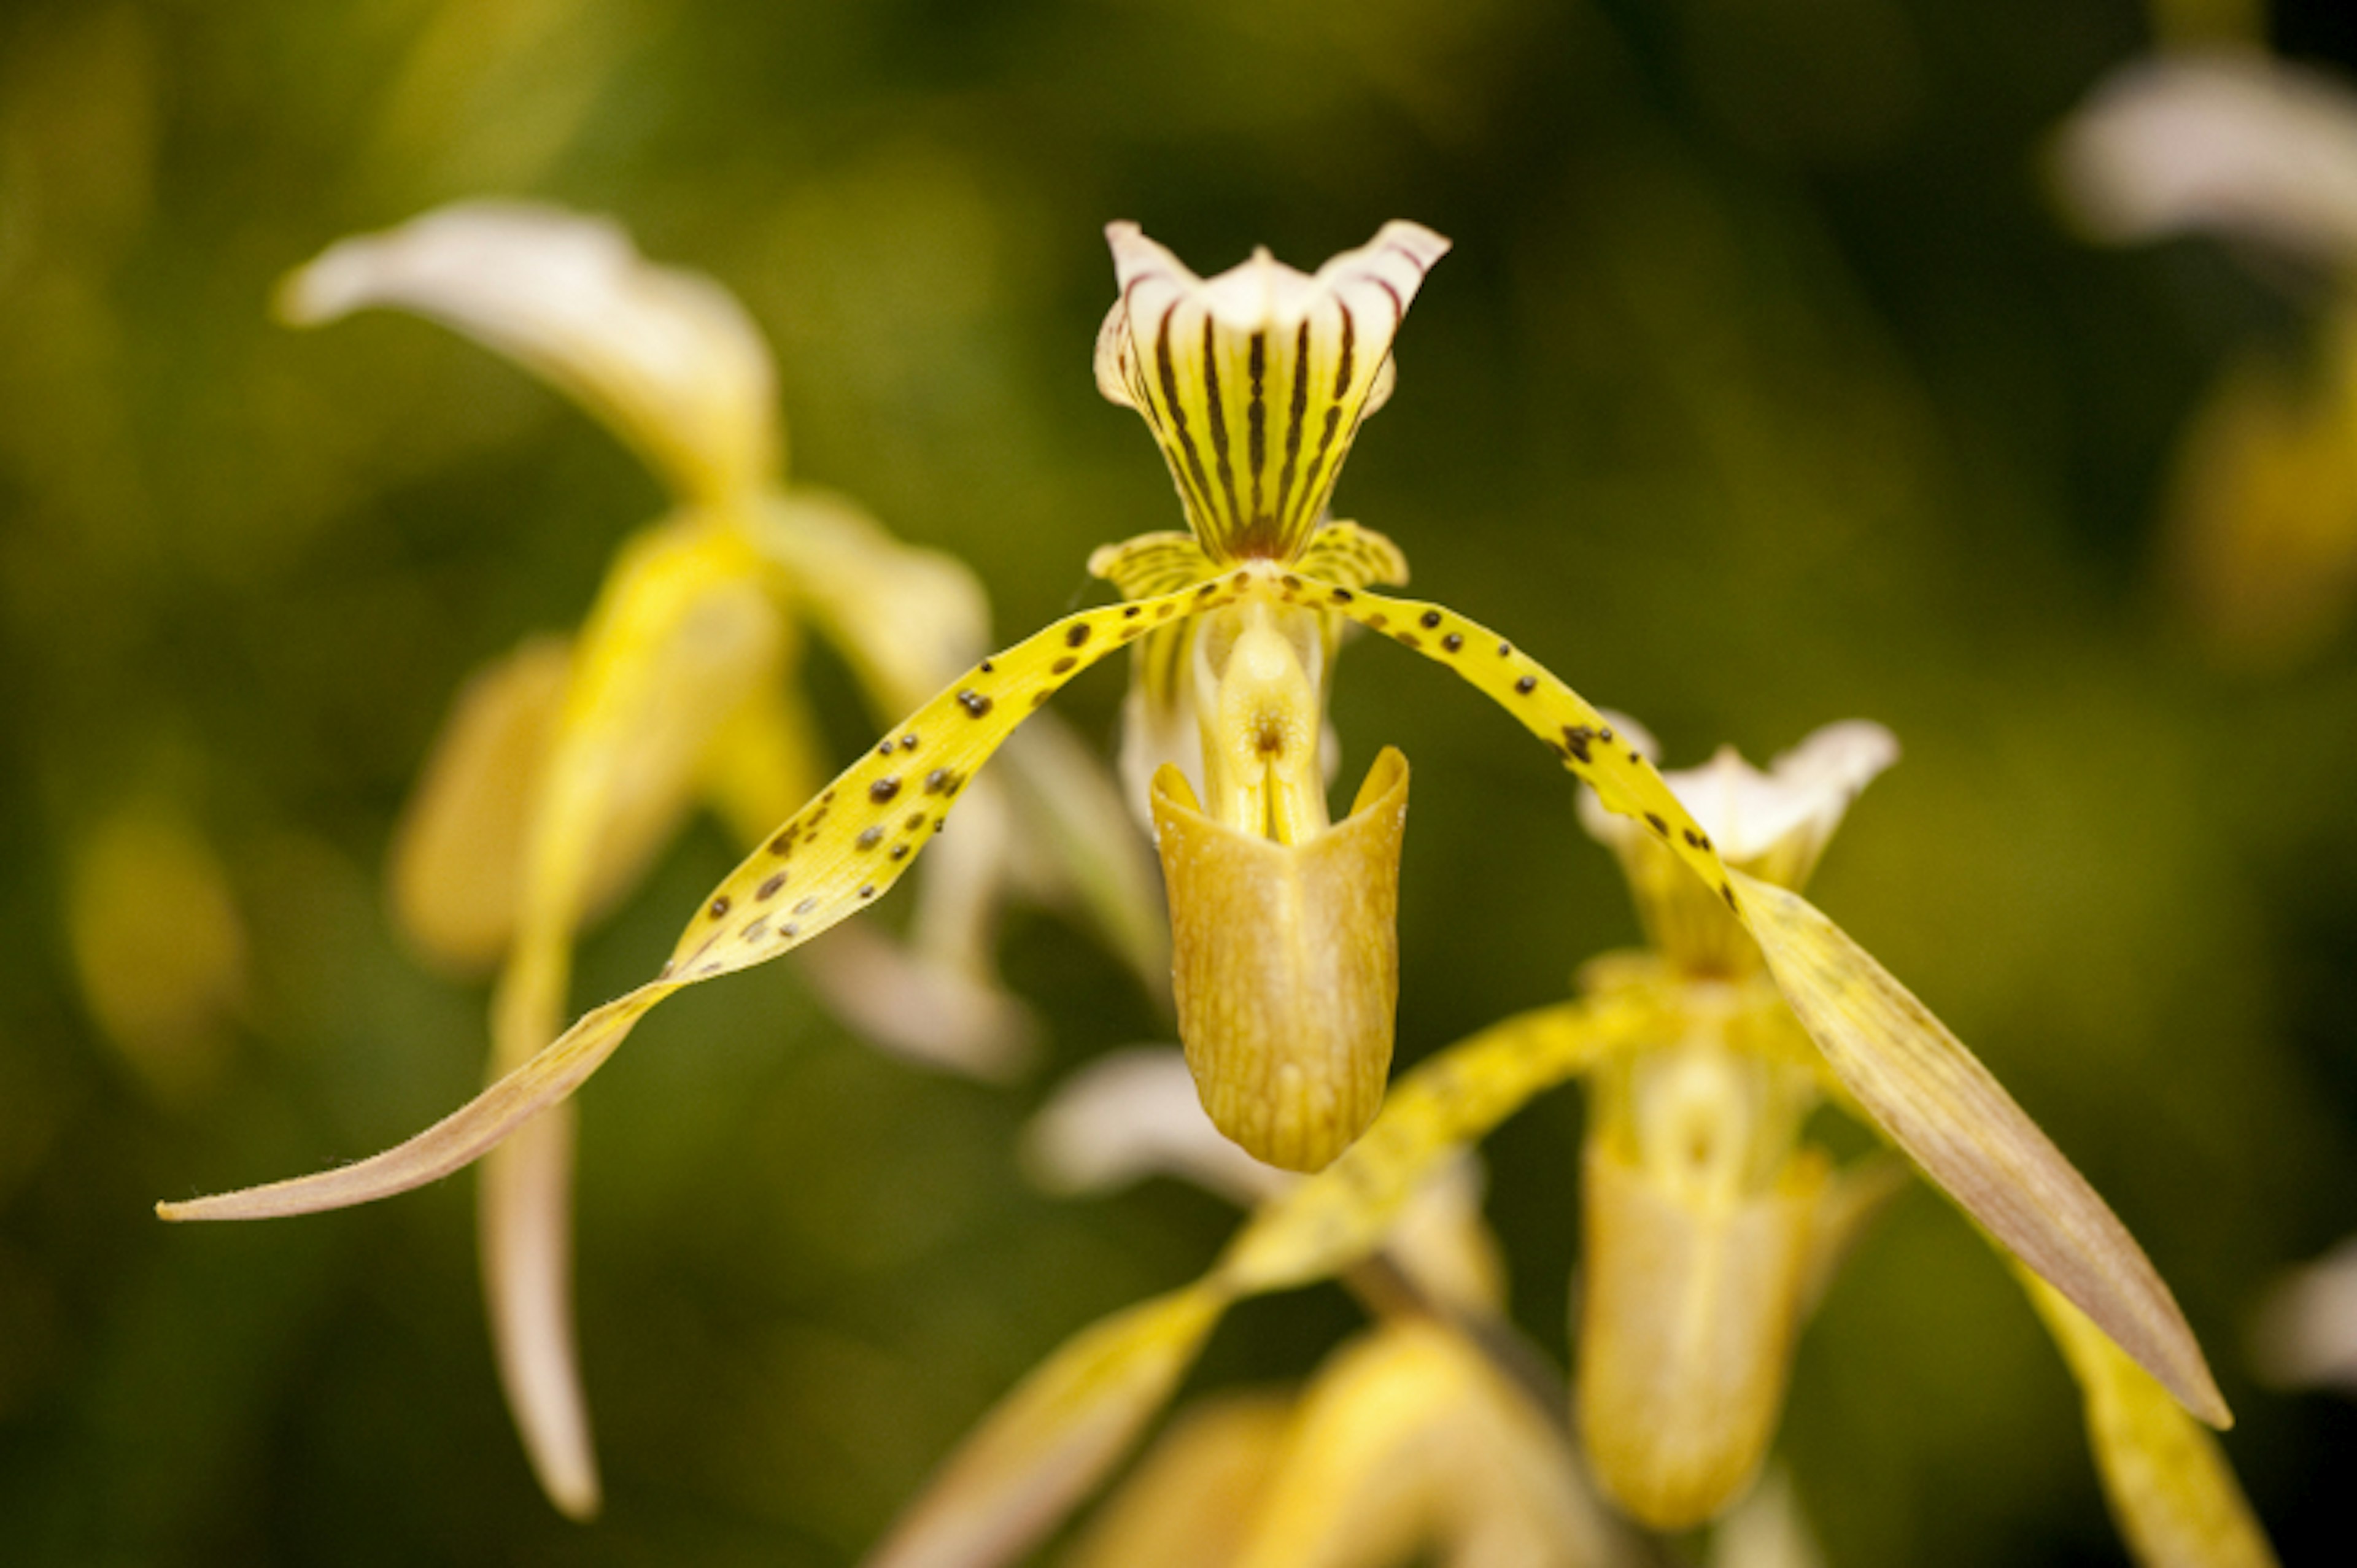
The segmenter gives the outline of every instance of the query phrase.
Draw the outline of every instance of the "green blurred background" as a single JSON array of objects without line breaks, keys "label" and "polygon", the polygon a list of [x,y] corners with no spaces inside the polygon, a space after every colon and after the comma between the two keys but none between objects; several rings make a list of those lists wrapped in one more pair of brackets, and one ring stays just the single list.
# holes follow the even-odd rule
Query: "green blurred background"
[{"label": "green blurred background", "polygon": [[[334,238],[468,195],[527,194],[620,217],[652,257],[708,271],[745,299],[779,349],[796,478],[857,495],[905,536],[962,553],[989,583],[1005,638],[1085,599],[1090,546],[1178,520],[1153,444],[1093,390],[1088,355],[1113,286],[1099,227],[1132,217],[1206,273],[1263,242],[1306,267],[1403,215],[1454,238],[1402,337],[1399,396],[1367,429],[1336,504],[1405,545],[1420,588],[1497,626],[1693,762],[1724,739],[1763,759],[1832,718],[1877,717],[1907,754],[1852,815],[1816,894],[1972,1043],[2120,1211],[2179,1294],[2243,1420],[2227,1446],[2291,1562],[2357,1553],[2357,1405],[2255,1386],[2245,1336],[2264,1282],[2357,1228],[2357,638],[2341,629],[2260,668],[2219,658],[2157,570],[2156,519],[2175,440],[2220,366],[2262,343],[2296,354],[2312,323],[2301,302],[2208,242],[2100,252],[2067,237],[2038,175],[2050,128],[2105,70],[2150,48],[2153,17],[2126,0],[1601,0],[781,5],[568,0],[316,0],[233,5],[16,0],[0,11],[0,1558],[13,1563],[845,1563],[993,1398],[1081,1322],[1200,1270],[1232,1217],[1173,1183],[1082,1205],[1033,1196],[1013,1163],[1016,1133],[1062,1070],[1168,1026],[1087,936],[1044,916],[1008,924],[1006,967],[1049,1021],[1046,1070],[1010,1090],[921,1075],[846,1037],[783,965],[682,997],[584,1095],[579,1286],[586,1369],[610,1497],[602,1523],[567,1526],[536,1495],[495,1391],[465,1180],[353,1213],[249,1228],[166,1229],[148,1205],[372,1153],[459,1102],[479,1077],[484,997],[408,958],[382,913],[382,859],[395,811],[464,673],[529,630],[577,623],[613,543],[661,507],[654,482],[578,413],[479,349],[404,317],[296,335],[266,319],[274,279]],[[1864,1247],[1804,1340],[1782,1447],[1835,1565],[2116,1563],[2069,1384],[2013,1285],[1944,1205],[1917,1191]],[[1417,768],[1404,886],[1402,1059],[1563,993],[1575,962],[1636,934],[1610,860],[1577,834],[1566,779],[1500,714],[1396,649],[1360,645],[1345,656],[1336,706],[1351,779],[1389,741]],[[1523,1326],[1557,1357],[1576,1239],[1574,1093],[1544,1099],[1492,1142],[1494,1201]],[[732,849],[705,823],[582,951],[585,1003],[642,979]],[[1196,1385],[1296,1378],[1357,1321],[1332,1290],[1250,1305],[1222,1328]],[[161,1021],[80,978],[76,929],[179,997]],[[2287,50],[2350,57],[2357,31],[2323,3],[2273,18]],[[1101,671],[1062,706],[1107,740],[1122,678]],[[838,746],[865,737],[847,680],[821,670]]]}]

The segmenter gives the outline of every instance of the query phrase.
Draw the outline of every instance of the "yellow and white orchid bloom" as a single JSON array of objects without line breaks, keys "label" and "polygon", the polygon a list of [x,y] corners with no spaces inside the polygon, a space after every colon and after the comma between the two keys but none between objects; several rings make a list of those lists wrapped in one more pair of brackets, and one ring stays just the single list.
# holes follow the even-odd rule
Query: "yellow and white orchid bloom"
[{"label": "yellow and white orchid bloom", "polygon": [[[623,544],[582,630],[572,638],[536,636],[479,674],[460,694],[398,831],[391,863],[393,909],[403,929],[427,955],[457,971],[500,966],[492,1023],[494,1079],[523,1064],[563,1031],[574,934],[626,893],[699,802],[754,843],[816,787],[822,759],[792,676],[804,625],[837,645],[883,717],[901,713],[987,647],[987,608],[978,582],[951,557],[901,544],[845,500],[782,485],[782,433],[769,349],[737,301],[705,276],[647,263],[616,224],[542,207],[476,202],[440,209],[390,231],[342,241],[287,279],[279,303],[289,321],[316,326],[368,307],[404,310],[437,321],[507,356],[574,398],[647,461],[672,492],[673,511]],[[1025,1013],[992,982],[986,933],[1014,847],[1009,800],[985,794],[937,860],[907,949],[862,929],[814,950],[810,972],[823,998],[858,1032],[902,1055],[972,1073],[998,1077],[1020,1063]],[[568,1294],[571,1115],[553,1107],[486,1163],[481,1201],[483,1265],[502,1378],[538,1476],[558,1507],[577,1517],[595,1511],[598,1487],[572,1342]],[[1089,886],[1130,959],[1157,987],[1161,954],[1144,862],[1109,787],[1073,743],[1042,732],[1017,771],[1051,803],[1028,814],[1061,824],[1067,884]]]},{"label": "yellow and white orchid bloom", "polygon": [[[1098,344],[1099,382],[1146,417],[1168,457],[1193,532],[1136,539],[1096,557],[1125,601],[1072,615],[974,664],[787,820],[709,896],[653,980],[599,1008],[445,1120],[383,1155],[313,1176],[161,1208],[173,1219],[252,1218],[328,1208],[393,1195],[462,1168],[576,1090],[651,1010],[677,991],[780,956],[873,904],[911,865],[999,744],[1064,684],[1118,648],[1135,645],[1149,698],[1191,717],[1202,749],[1200,781],[1171,760],[1153,778],[1154,811],[1174,898],[1181,1035],[1206,1107],[1222,1132],[1267,1159],[1348,1171],[1369,1187],[1304,1185],[1281,1226],[1248,1230],[1220,1277],[1271,1289],[1366,1250],[1427,1143],[1458,1144],[1544,1085],[1600,1060],[1600,1045],[1663,1038],[1658,1024],[1625,1041],[1616,1030],[1654,1004],[1615,994],[1502,1026],[1516,1044],[1506,1060],[1480,1038],[1434,1075],[1446,1097],[1394,1103],[1369,1124],[1390,1040],[1396,956],[1389,926],[1337,908],[1340,897],[1383,910],[1394,895],[1405,764],[1379,757],[1351,818],[1329,826],[1317,757],[1323,688],[1341,621],[1352,621],[1450,669],[1504,709],[1749,937],[1793,1022],[1792,1048],[2009,1251],[2072,1302],[2190,1412],[2219,1427],[2231,1419],[2182,1313],[2125,1227],[1970,1052],[1881,966],[1801,897],[1735,865],[1627,735],[1515,642],[1442,605],[1375,592],[1405,575],[1398,551],[1366,530],[1317,521],[1358,424],[1392,386],[1388,361],[1401,317],[1444,241],[1398,222],[1308,277],[1261,256],[1206,283],[1124,224],[1111,230],[1122,291]],[[1174,1379],[1218,1310],[1200,1288],[1149,1304],[1073,1353],[1071,1378],[1128,1396]],[[1261,1012],[1303,1021],[1307,1038],[1274,1037],[1254,1018]],[[1116,1343],[1156,1348],[1107,1370]],[[1050,1381],[1041,1398],[1068,1409],[1074,1390]]]}]

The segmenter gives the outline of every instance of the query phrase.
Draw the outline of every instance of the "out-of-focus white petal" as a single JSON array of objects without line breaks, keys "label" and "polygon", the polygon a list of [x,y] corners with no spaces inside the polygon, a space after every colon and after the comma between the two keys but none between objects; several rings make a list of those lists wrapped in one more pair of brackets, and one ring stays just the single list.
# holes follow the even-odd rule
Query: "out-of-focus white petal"
[{"label": "out-of-focus white petal", "polygon": [[2270,1381],[2287,1387],[2329,1386],[2357,1397],[2357,1237],[2342,1242],[2323,1257],[2282,1277],[2268,1293],[2254,1326],[2251,1345],[2256,1369]]},{"label": "out-of-focus white petal", "polygon": [[2255,53],[2183,54],[2132,64],[2108,77],[2063,125],[2054,151],[2055,176],[2065,208],[2093,238],[2115,242],[2142,242],[2190,231],[2256,240],[2328,265],[2342,266],[2357,256],[2357,98],[2331,78]]},{"label": "out-of-focus white petal", "polygon": [[1712,1535],[1707,1568],[1823,1568],[1824,1560],[1785,1471],[1771,1464],[1750,1492],[1717,1526]]},{"label": "out-of-focus white petal", "polygon": [[1026,1168],[1041,1187],[1062,1194],[1080,1195],[1111,1191],[1154,1175],[1176,1175],[1247,1208],[1286,1189],[1297,1178],[1252,1156],[1222,1135],[1205,1114],[1182,1053],[1174,1047],[1136,1047],[1106,1054],[1067,1079],[1025,1132],[1023,1153]]},{"label": "out-of-focus white petal", "polygon": [[619,224],[548,207],[511,202],[469,202],[439,209],[390,231],[342,240],[288,277],[278,298],[281,314],[294,325],[318,325],[369,306],[403,309],[434,319],[500,352],[565,391],[643,456],[681,496],[711,502],[743,497],[777,477],[780,456],[772,359],[757,328],[736,299],[704,275],[648,263]]}]

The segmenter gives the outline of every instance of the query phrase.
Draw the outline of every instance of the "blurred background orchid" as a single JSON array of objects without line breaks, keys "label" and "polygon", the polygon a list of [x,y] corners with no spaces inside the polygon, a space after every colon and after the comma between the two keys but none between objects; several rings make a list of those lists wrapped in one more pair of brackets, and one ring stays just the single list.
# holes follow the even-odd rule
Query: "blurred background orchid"
[{"label": "blurred background orchid", "polygon": [[[579,627],[617,546],[673,502],[631,454],[491,355],[381,314],[300,335],[268,319],[276,280],[336,240],[490,194],[619,216],[644,250],[721,279],[771,343],[795,458],[917,544],[970,563],[1006,628],[1043,625],[1082,599],[1092,546],[1173,522],[1167,474],[1081,363],[1105,314],[1103,222],[1127,213],[1185,257],[1327,256],[1410,212],[1457,244],[1416,312],[1404,396],[1354,456],[1335,502],[1411,546],[1419,586],[1489,618],[1689,757],[1724,740],[1765,757],[1832,711],[1875,714],[1909,748],[1812,886],[1960,1032],[2164,1264],[2239,1420],[2224,1446],[2287,1562],[2342,1559],[2357,1402],[2255,1383],[2241,1331],[2266,1337],[2265,1284],[2357,1230],[2356,829],[2346,809],[2357,654],[2336,624],[2276,660],[2229,660],[2165,581],[2173,478],[2197,409],[2254,352],[2303,364],[2340,285],[2276,249],[2203,237],[2091,247],[2051,200],[2054,136],[2114,72],[2222,33],[2341,89],[2357,48],[2338,5],[1814,0],[1805,5],[1176,5],[1105,10],[447,3],[193,7],[34,1],[0,16],[0,726],[11,941],[0,996],[0,1515],[25,1561],[855,1561],[1005,1391],[1083,1326],[1195,1278],[1234,1224],[1226,1206],[1161,1177],[1085,1205],[1032,1193],[1011,1154],[1046,1082],[1168,1025],[1114,950],[1074,924],[1007,905],[993,948],[1047,1072],[1010,1090],[885,1062],[787,965],[674,1001],[584,1101],[576,1295],[607,1505],[592,1531],[554,1515],[519,1455],[480,1327],[468,1184],[339,1219],[198,1236],[153,1224],[147,1203],[385,1145],[480,1083],[482,1011],[386,919],[384,865],[456,692],[534,628]],[[1943,1203],[1900,1202],[1834,1280],[1796,1351],[1776,1463],[1827,1564],[2121,1562],[2069,1375],[1980,1238]],[[1641,935],[1607,858],[1577,838],[1560,771],[1424,662],[1375,648],[1332,694],[1349,777],[1387,739],[1415,759],[1416,824],[1404,849],[1395,1088],[1441,1045],[1564,996],[1566,963]],[[1533,1343],[1556,1343],[1573,1298],[1577,1096],[1549,1096],[1489,1139],[1485,1221],[1509,1257],[1501,1315]],[[718,815],[690,818],[575,948],[576,997],[630,986],[740,847]],[[1365,1308],[1326,1284],[1241,1302],[1175,1391],[1179,1408],[1302,1374],[1366,1329]],[[856,663],[798,614],[814,752],[836,759],[876,739]],[[1059,700],[1087,747],[1110,757],[1124,682],[1102,672]],[[1837,1118],[1818,1133],[1841,1161],[1869,1145]]]}]

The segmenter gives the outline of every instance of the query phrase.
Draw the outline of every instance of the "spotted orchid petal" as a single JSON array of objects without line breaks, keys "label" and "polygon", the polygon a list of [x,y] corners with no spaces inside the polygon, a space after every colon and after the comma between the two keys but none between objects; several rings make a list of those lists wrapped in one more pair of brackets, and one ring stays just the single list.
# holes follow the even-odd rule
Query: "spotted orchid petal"
[{"label": "spotted orchid petal", "polygon": [[1340,1568],[1405,1561],[1426,1550],[1462,1568],[1584,1568],[1631,1560],[1616,1527],[1585,1485],[1567,1441],[1523,1391],[1505,1381],[1461,1337],[1426,1320],[1391,1323],[1337,1354],[1309,1389],[1256,1510],[1236,1568]]},{"label": "spotted orchid petal", "polygon": [[759,331],[733,296],[702,275],[646,262],[619,225],[552,208],[513,202],[472,202],[446,207],[392,230],[341,241],[287,278],[278,297],[280,314],[292,324],[314,327],[371,306],[404,310],[433,319],[505,355],[569,394],[643,456],[683,499],[715,504],[747,496],[774,478],[781,464],[773,368]]},{"label": "spotted orchid petal", "polygon": [[565,1034],[447,1119],[393,1149],[352,1165],[235,1193],[157,1207],[170,1219],[245,1219],[340,1208],[406,1191],[463,1168],[536,1113],[569,1095],[605,1060],[645,1014],[678,989],[780,957],[869,905],[895,884],[945,822],[949,809],[974,774],[1031,712],[1077,674],[1161,620],[1232,603],[1240,587],[1225,582],[1182,594],[1070,616],[979,665],[909,716],[782,826],[716,888],[678,942],[662,977],[583,1016]]},{"label": "spotted orchid petal", "polygon": [[1392,340],[1426,274],[1447,250],[1448,242],[1415,223],[1393,221],[1362,249],[1338,255],[1310,276],[1278,263],[1265,251],[1210,281],[1200,278],[1130,222],[1107,228],[1121,293],[1100,334],[1095,362],[1099,388],[1109,400],[1139,412],[1163,449],[1193,532],[1204,551],[1222,564],[1254,557],[1291,558],[1302,552],[1321,515],[1359,424],[1390,393]]},{"label": "spotted orchid petal", "polygon": [[2131,1553],[2141,1568],[2276,1568],[2277,1560],[2216,1439],[2190,1418],[2177,1401],[2057,1290],[2025,1269],[2015,1271],[2082,1389],[2089,1435],[2104,1494]]},{"label": "spotted orchid petal", "polygon": [[1873,1121],[1934,1183],[2014,1254],[2076,1305],[2197,1417],[2223,1429],[2232,1419],[2176,1302],[2126,1229],[1975,1057],[1877,961],[1798,895],[1745,876],[1735,873],[1749,918],[1776,983],[1835,1076]]},{"label": "spotted orchid petal", "polygon": [[987,1568],[1022,1555],[1103,1478],[1168,1400],[1228,1303],[1224,1294],[1209,1283],[1199,1283],[1118,1313],[1076,1336],[1026,1378],[969,1436],[866,1562],[868,1568]]},{"label": "spotted orchid petal", "polygon": [[1847,1096],[1950,1197],[2075,1304],[2197,1416],[2222,1428],[2232,1420],[2180,1309],[2124,1226],[1962,1043],[1837,927],[1796,895],[1728,868],[1711,840],[1635,746],[1567,685],[1492,631],[1443,607],[1305,580],[1300,591],[1458,673],[1538,736],[1567,768],[1592,787],[1605,810],[1642,821],[1657,840],[1710,887],[1754,936],[1776,983]]}]

